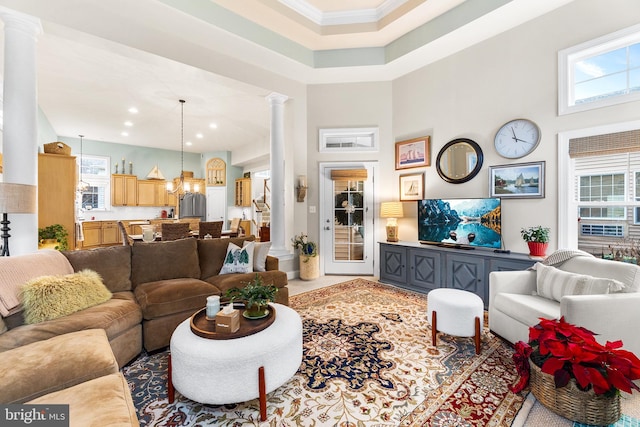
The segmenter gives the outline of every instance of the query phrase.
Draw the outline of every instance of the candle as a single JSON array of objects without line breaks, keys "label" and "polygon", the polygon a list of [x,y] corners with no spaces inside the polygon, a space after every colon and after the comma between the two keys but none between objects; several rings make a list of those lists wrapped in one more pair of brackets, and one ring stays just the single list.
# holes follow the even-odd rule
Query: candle
[{"label": "candle", "polygon": [[206,318],[209,319],[214,319],[216,315],[220,310],[220,296],[213,295],[215,296],[211,296],[207,297],[206,310]]},{"label": "candle", "polygon": [[299,186],[302,188],[306,187],[306,176],[300,176],[299,179]]}]

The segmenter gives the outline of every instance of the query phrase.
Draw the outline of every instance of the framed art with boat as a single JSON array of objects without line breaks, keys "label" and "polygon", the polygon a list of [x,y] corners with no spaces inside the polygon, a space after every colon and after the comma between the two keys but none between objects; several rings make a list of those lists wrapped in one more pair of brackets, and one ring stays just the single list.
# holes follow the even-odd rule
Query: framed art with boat
[{"label": "framed art with boat", "polygon": [[545,198],[545,161],[525,163],[493,166],[489,166],[490,197],[513,198]]}]

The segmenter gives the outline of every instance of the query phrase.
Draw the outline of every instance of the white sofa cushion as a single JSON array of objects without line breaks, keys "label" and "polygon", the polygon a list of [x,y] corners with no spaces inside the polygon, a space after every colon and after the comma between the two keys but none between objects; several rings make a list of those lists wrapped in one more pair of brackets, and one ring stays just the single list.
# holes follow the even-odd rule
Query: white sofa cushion
[{"label": "white sofa cushion", "polygon": [[542,297],[548,298],[560,302],[562,297],[566,295],[589,295],[606,294],[620,291],[625,287],[622,283],[614,279],[594,277],[565,271],[539,263],[535,266],[537,273],[537,294]]},{"label": "white sofa cushion", "polygon": [[625,286],[622,292],[627,293],[640,292],[640,269],[637,265],[593,257],[573,257],[563,263],[559,266],[562,270],[580,274],[585,274],[597,277],[603,277],[613,279],[622,282]]},{"label": "white sofa cushion", "polygon": [[494,308],[514,319],[526,325],[534,325],[540,323],[539,318],[556,319],[560,317],[560,303],[554,300],[535,295],[516,294],[506,293],[500,293],[496,295],[494,302]]}]

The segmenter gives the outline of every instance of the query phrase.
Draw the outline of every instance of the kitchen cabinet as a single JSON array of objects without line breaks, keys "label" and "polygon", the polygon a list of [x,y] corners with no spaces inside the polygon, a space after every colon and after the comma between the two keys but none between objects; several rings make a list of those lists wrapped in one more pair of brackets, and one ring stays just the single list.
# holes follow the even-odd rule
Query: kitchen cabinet
[{"label": "kitchen cabinet", "polygon": [[81,249],[89,249],[97,247],[118,245],[122,244],[122,237],[118,226],[117,221],[86,221],[82,223],[84,239],[81,243]]},{"label": "kitchen cabinet", "polygon": [[380,242],[380,282],[387,283],[427,294],[430,290],[442,287],[465,290],[476,294],[482,298],[486,307],[488,303],[489,286],[489,272],[496,271],[523,270],[532,266],[535,262],[526,254],[513,253],[503,254],[481,249],[469,250],[423,245],[416,242]]},{"label": "kitchen cabinet", "polygon": [[68,246],[69,250],[75,249],[76,243],[75,214],[75,202],[77,181],[76,176],[76,157],[57,154],[38,153],[38,227],[41,228],[55,224],[61,224],[68,233]]},{"label": "kitchen cabinet", "polygon": [[155,192],[156,190],[156,201],[159,203],[158,206],[164,206],[176,208],[177,204],[177,198],[176,194],[168,192],[166,186],[166,181],[156,181]]},{"label": "kitchen cabinet", "polygon": [[82,222],[84,240],[80,242],[83,249],[98,247],[101,245],[102,237],[102,226],[100,221],[92,221],[88,222]]},{"label": "kitchen cabinet", "polygon": [[118,225],[116,221],[102,221],[101,232],[101,245],[106,246],[117,245],[122,243],[121,234]]},{"label": "kitchen cabinet", "polygon": [[112,206],[137,206],[137,177],[134,175],[116,174],[112,174],[111,183]]},{"label": "kitchen cabinet", "polygon": [[251,178],[240,178],[235,180],[235,206],[250,207],[252,202],[251,195]]},{"label": "kitchen cabinet", "polygon": [[140,206],[159,206],[159,205],[156,199],[156,182],[153,180],[137,180],[137,205]]},{"label": "kitchen cabinet", "polygon": [[162,180],[137,180],[137,206],[165,206],[176,207],[177,196],[167,191],[166,186],[166,181]]}]

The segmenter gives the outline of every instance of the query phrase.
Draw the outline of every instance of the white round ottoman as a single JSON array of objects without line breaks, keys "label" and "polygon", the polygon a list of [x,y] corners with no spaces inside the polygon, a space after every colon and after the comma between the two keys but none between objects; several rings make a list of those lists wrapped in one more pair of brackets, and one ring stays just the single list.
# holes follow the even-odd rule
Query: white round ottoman
[{"label": "white round ottoman", "polygon": [[[261,420],[266,420],[266,394],[276,389],[285,383],[297,372],[302,360],[302,321],[297,312],[286,306],[279,304],[271,304],[275,307],[276,315],[275,321],[267,328],[252,335],[236,339],[218,340],[199,337],[190,330],[190,318],[181,323],[173,333],[170,343],[169,387],[172,386],[184,396],[197,402],[209,404],[225,404],[243,402],[260,397]],[[172,399],[172,390],[170,390],[170,402]]]},{"label": "white round ottoman", "polygon": [[484,321],[484,307],[482,299],[477,295],[470,292],[457,289],[440,288],[430,291],[427,296],[428,319],[430,319],[432,330],[432,345],[436,347],[436,342],[437,332],[442,332],[450,335],[464,337],[475,337],[475,344],[476,354],[480,354],[480,339]]}]

